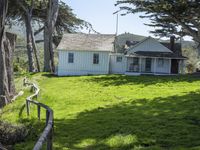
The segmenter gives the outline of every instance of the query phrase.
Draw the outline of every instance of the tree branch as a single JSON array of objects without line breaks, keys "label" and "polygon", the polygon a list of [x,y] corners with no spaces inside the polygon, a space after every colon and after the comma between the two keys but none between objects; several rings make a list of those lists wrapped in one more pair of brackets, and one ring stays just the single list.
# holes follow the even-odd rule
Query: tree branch
[{"label": "tree branch", "polygon": [[31,4],[30,11],[32,17],[32,13],[34,6],[34,0],[31,0]]},{"label": "tree branch", "polygon": [[37,40],[34,42],[39,43],[44,42],[44,40]]},{"label": "tree branch", "polygon": [[22,9],[26,12],[27,12],[27,9],[26,8],[20,0],[17,0],[17,1]]},{"label": "tree branch", "polygon": [[38,34],[44,30],[44,26],[38,29],[38,30],[34,32],[34,36],[38,35]]},{"label": "tree branch", "polygon": [[189,34],[197,41],[200,42],[200,37],[199,39],[198,35],[197,31],[196,31],[192,29],[187,25],[175,17],[176,16],[171,15],[175,21],[183,27],[188,33]]}]

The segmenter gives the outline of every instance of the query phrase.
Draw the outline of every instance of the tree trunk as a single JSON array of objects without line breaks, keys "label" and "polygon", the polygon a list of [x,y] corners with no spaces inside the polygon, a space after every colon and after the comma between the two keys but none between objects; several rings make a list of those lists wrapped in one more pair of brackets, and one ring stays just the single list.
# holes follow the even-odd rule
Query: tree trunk
[{"label": "tree trunk", "polygon": [[48,25],[45,25],[44,34],[44,71],[47,72],[51,72],[51,68],[50,61],[51,61],[50,54],[50,50],[48,46],[49,46],[49,34]]},{"label": "tree trunk", "polygon": [[200,43],[197,43],[197,45],[198,57],[200,57]]},{"label": "tree trunk", "polygon": [[0,0],[0,107],[2,107],[10,101],[15,92],[12,67],[12,58],[13,54],[12,53],[14,48],[14,44],[12,44],[10,36],[8,35],[7,34],[8,38],[6,38],[5,33],[5,21],[8,4],[8,1],[6,0]]},{"label": "tree trunk", "polygon": [[54,29],[58,14],[58,0],[49,0],[48,7],[48,12],[47,19],[45,24],[44,37],[44,71],[50,72],[54,72],[55,70],[54,58],[53,43],[53,35]]},{"label": "tree trunk", "polygon": [[4,44],[3,44],[5,37],[5,32],[4,34],[5,27],[4,29],[5,25],[5,21],[7,9],[8,1],[6,0],[0,0],[0,71],[1,69],[0,74],[0,107],[2,107],[7,100],[8,94],[8,93],[7,76],[5,60],[5,55]]},{"label": "tree trunk", "polygon": [[4,43],[5,54],[6,68],[7,72],[8,84],[9,95],[12,97],[14,96],[15,92],[14,76],[13,65],[13,55],[15,47],[16,41],[16,35],[10,33],[6,33],[6,39]]},{"label": "tree trunk", "polygon": [[31,32],[32,44],[35,56],[36,63],[37,67],[37,71],[40,72],[40,68],[39,57],[39,52],[36,45],[35,40],[35,39],[32,27],[31,25]]},{"label": "tree trunk", "polygon": [[34,72],[36,71],[34,61],[34,57],[32,43],[31,27],[31,17],[29,13],[27,12],[25,16],[26,33],[27,47],[28,60],[29,68],[29,72]]}]

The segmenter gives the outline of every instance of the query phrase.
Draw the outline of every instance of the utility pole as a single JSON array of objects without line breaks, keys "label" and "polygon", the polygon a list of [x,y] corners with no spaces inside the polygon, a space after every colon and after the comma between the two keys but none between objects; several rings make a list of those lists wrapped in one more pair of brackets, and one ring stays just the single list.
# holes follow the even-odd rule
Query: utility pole
[{"label": "utility pole", "polygon": [[118,12],[122,11],[120,10],[117,11],[112,14],[115,15],[116,14],[117,15],[116,22],[116,37],[118,33],[119,23],[119,16]]},{"label": "utility pole", "polygon": [[116,28],[116,36],[118,34],[118,30],[119,20],[119,14],[117,13]]}]

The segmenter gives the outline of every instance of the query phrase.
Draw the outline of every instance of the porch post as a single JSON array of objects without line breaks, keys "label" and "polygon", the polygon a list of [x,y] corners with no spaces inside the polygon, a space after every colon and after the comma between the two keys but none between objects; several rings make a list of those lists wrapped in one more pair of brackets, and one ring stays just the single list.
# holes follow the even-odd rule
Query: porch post
[{"label": "porch post", "polygon": [[129,72],[128,60],[128,56],[126,59],[126,72]]},{"label": "porch post", "polygon": [[183,60],[179,60],[179,73],[182,74],[183,74],[184,70],[183,71],[184,65],[183,67],[184,63],[183,65]]},{"label": "porch post", "polygon": [[154,60],[154,75],[156,73],[156,69],[157,59],[156,57]]},{"label": "porch post", "polygon": [[169,57],[169,69],[168,73],[171,74],[171,59]]},{"label": "porch post", "polygon": [[142,71],[142,59],[143,58],[139,57],[139,73],[143,72]]}]

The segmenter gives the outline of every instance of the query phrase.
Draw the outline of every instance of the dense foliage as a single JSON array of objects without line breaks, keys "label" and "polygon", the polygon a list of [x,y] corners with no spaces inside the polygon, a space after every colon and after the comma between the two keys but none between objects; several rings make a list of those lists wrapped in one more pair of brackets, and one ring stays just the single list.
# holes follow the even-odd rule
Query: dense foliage
[{"label": "dense foliage", "polygon": [[163,0],[150,0],[152,1],[146,0],[118,0],[116,4],[121,6],[121,10],[126,10],[125,14],[130,13],[135,13],[142,12],[141,17],[144,18],[149,18],[151,22],[147,25],[154,27],[156,27],[156,30],[151,32],[154,33],[160,36],[165,36],[176,35],[183,36],[187,35],[193,37],[193,38],[196,42],[200,43],[200,1],[194,0],[167,0],[169,1]]}]

